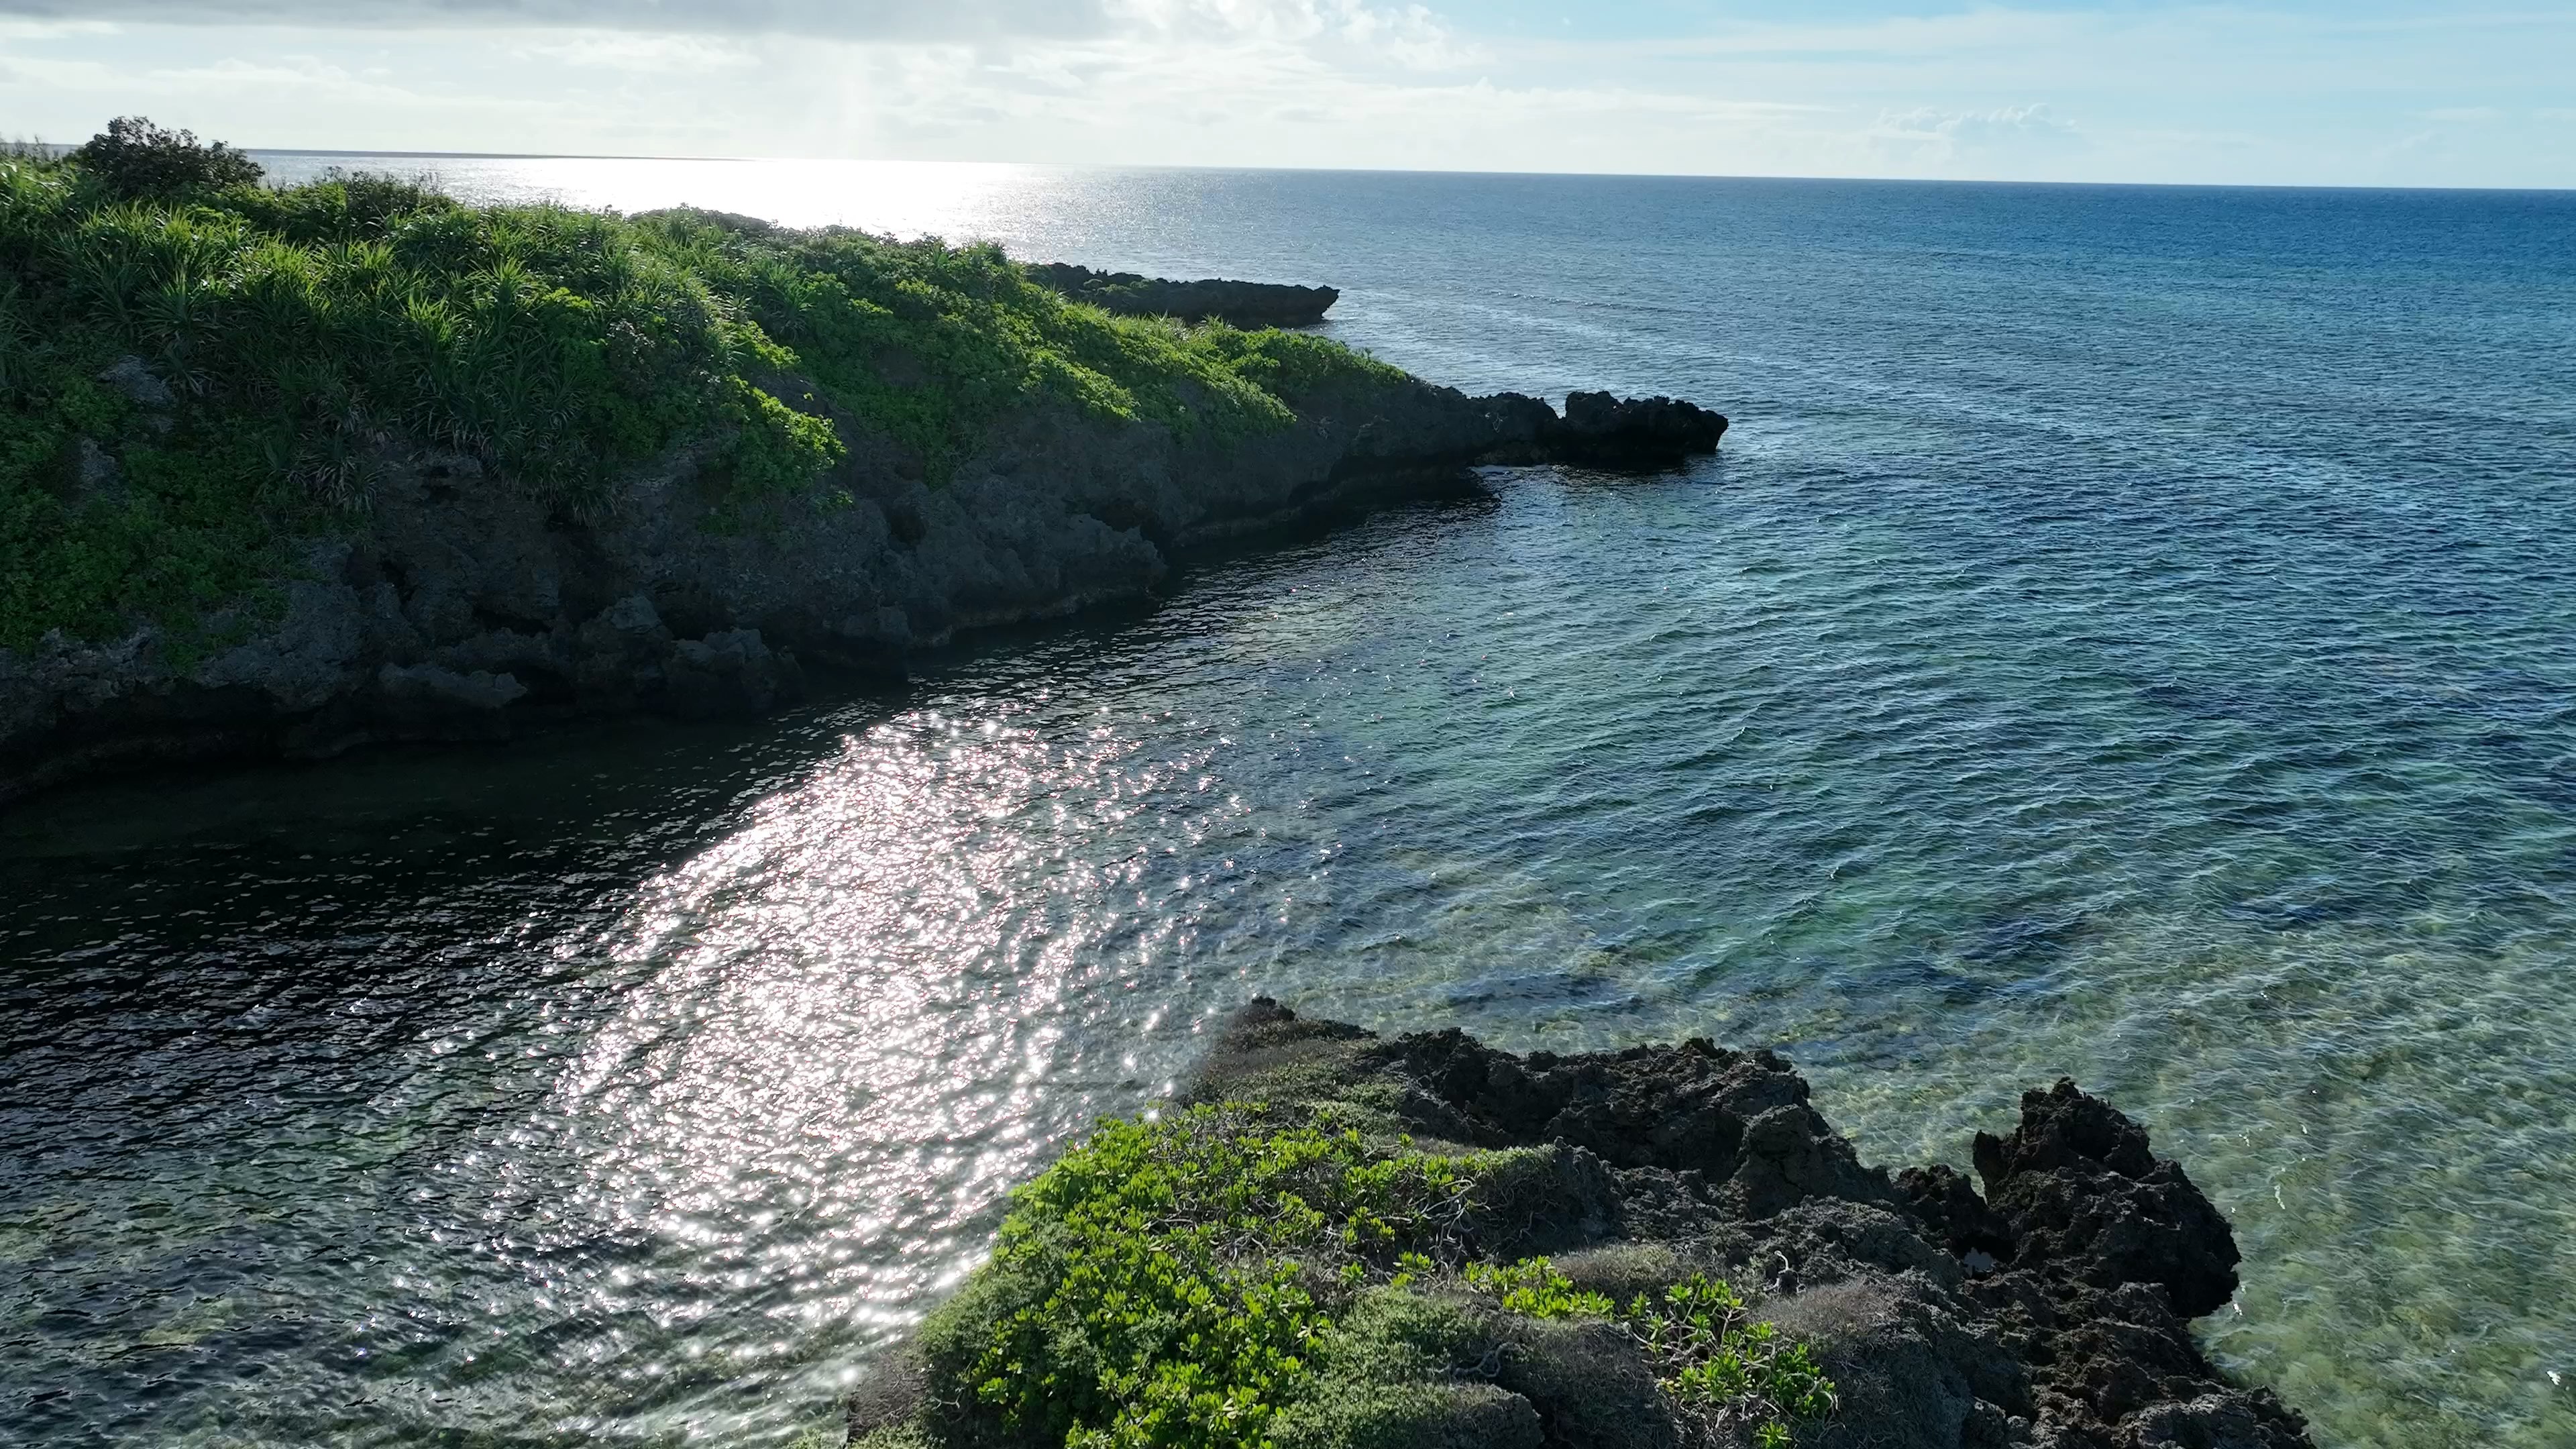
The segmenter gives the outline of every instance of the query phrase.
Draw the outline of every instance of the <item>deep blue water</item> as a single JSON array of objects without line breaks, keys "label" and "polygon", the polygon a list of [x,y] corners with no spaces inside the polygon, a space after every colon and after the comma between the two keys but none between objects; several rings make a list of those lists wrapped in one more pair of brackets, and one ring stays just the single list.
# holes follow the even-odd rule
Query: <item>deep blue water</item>
[{"label": "deep blue water", "polygon": [[903,693],[827,701],[753,728],[624,727],[518,747],[69,792],[0,821],[0,1443],[774,1442],[830,1420],[830,1395],[980,1253],[999,1193],[1094,1114],[1139,1107],[1185,1066],[1213,1017],[1255,991],[1377,1026],[1455,1021],[1514,1046],[1594,1046],[1691,1033],[1780,1046],[1877,1161],[1963,1160],[1969,1131],[2008,1123],[2015,1095],[2067,1071],[2140,1117],[2234,1218],[2249,1261],[2240,1300],[2208,1323],[2212,1350],[2313,1416],[2327,1446],[2576,1444],[2576,483],[2576,196],[676,163],[430,162],[463,191],[637,207],[687,200],[789,219],[996,238],[1037,259],[1340,285],[1334,334],[1460,387],[1680,392],[1735,416],[1723,457],[1661,478],[1503,471],[1488,502],[1404,511],[1199,571],[1155,609],[997,641],[935,662]]}]

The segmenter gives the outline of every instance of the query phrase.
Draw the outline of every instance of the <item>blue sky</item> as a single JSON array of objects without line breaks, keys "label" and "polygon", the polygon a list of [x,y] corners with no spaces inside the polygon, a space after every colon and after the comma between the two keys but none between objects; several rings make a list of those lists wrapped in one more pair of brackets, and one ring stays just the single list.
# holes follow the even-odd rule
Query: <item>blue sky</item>
[{"label": "blue sky", "polygon": [[2391,185],[2576,186],[2576,2],[2427,5],[2394,0],[1959,4],[1912,0],[1445,0],[230,0],[0,0],[0,134],[78,139],[115,114],[139,112],[252,146],[1186,164]]}]

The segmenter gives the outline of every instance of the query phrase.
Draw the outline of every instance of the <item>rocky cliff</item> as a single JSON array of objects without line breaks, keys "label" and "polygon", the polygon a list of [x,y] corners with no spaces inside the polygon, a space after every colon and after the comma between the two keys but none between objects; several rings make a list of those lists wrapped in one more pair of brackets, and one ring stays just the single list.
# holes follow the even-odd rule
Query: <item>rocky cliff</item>
[{"label": "rocky cliff", "polygon": [[[850,453],[817,484],[746,515],[705,486],[705,458],[685,446],[621,480],[608,516],[576,517],[492,478],[473,456],[410,449],[381,457],[358,525],[311,544],[303,566],[232,618],[227,647],[193,656],[153,626],[101,645],[52,636],[31,651],[0,651],[0,801],[101,768],[220,756],[322,756],[371,742],[492,738],[568,716],[638,710],[688,715],[762,711],[798,692],[809,663],[881,669],[971,628],[1054,616],[1152,590],[1188,550],[1223,538],[1409,498],[1475,489],[1474,463],[1558,460],[1651,467],[1714,448],[1726,420],[1686,404],[1581,398],[1566,417],[1524,396],[1473,397],[1382,372],[1342,375],[1291,397],[1297,421],[1285,431],[1218,441],[1042,404],[1005,416],[944,480],[859,418],[833,413]],[[144,407],[169,406],[169,392],[129,359],[117,382]],[[116,460],[102,452],[94,470],[111,479]]]},{"label": "rocky cliff", "polygon": [[1094,304],[1121,316],[1173,317],[1186,322],[1218,320],[1243,328],[1314,326],[1321,321],[1340,296],[1338,289],[1215,279],[1178,281],[1125,273],[1110,273],[1062,262],[1028,266],[1031,279],[1073,300]]},{"label": "rocky cliff", "polygon": [[854,1430],[873,1447],[1133,1442],[1510,1449],[1663,1449],[1730,1444],[1886,1449],[2304,1449],[2305,1426],[2268,1391],[2232,1382],[2196,1346],[2189,1323],[2231,1301],[2239,1254],[2228,1225],[2177,1163],[2156,1158],[2143,1128],[2067,1081],[2027,1094],[2014,1132],[1974,1140],[1977,1184],[1944,1167],[1890,1172],[1865,1165],[1811,1104],[1807,1085],[1780,1056],[1692,1042],[1589,1055],[1509,1055],[1450,1030],[1385,1039],[1258,1001],[1234,1019],[1178,1110],[1143,1125],[1109,1125],[1020,1195],[993,1260],[853,1402]]}]

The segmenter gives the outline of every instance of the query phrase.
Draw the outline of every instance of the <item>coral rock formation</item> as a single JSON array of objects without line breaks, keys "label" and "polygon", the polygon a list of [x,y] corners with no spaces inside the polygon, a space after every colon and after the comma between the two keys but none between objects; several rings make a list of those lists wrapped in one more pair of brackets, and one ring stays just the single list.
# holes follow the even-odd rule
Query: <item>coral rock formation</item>
[{"label": "coral rock formation", "polygon": [[1171,317],[1187,322],[1218,320],[1243,328],[1315,326],[1341,296],[1337,289],[1215,279],[1176,281],[1126,273],[1110,273],[1065,263],[1028,265],[1030,279],[1073,300],[1090,303],[1118,315]]},{"label": "coral rock formation", "polygon": [[[2304,1423],[2267,1390],[2232,1383],[2200,1353],[2188,1323],[2232,1298],[2238,1254],[2228,1224],[2175,1163],[2154,1157],[2145,1129],[2068,1081],[2026,1096],[2018,1129],[1974,1144],[1985,1192],[1946,1166],[1889,1173],[1865,1164],[1811,1104],[1808,1085],[1781,1056],[1693,1042],[1572,1056],[1499,1052],[1454,1029],[1386,1039],[1258,1000],[1235,1017],[1183,1098],[1184,1109],[1252,1113],[1272,1124],[1316,1123],[1335,1140],[1472,1165],[1472,1206],[1430,1252],[1467,1262],[1464,1274],[1415,1256],[1413,1274],[1330,1306],[1305,1381],[1275,1392],[1266,1434],[1284,1444],[1401,1446],[1481,1443],[1574,1449],[1792,1443],[1841,1449],[2303,1449]],[[1830,1412],[1788,1424],[1694,1410],[1630,1304],[1719,1273],[1741,1293],[1758,1332],[1801,1345],[1832,1383]],[[875,1445],[1017,1444],[1006,1423],[953,1412],[959,1390],[901,1354],[853,1420]],[[1478,1261],[1550,1253],[1557,1308],[1478,1297]],[[993,1309],[973,1286],[928,1332],[971,1340]],[[1004,1232],[1009,1243],[1056,1230],[1035,1221]],[[1333,1271],[1355,1285],[1369,1275],[1354,1263]]]}]

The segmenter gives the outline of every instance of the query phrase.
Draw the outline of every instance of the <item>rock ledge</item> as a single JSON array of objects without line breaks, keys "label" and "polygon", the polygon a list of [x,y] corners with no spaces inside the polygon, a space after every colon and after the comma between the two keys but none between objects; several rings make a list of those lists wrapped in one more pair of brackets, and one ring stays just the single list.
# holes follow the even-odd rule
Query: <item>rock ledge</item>
[{"label": "rock ledge", "polygon": [[1063,262],[1028,265],[1030,279],[1075,301],[1090,303],[1118,315],[1171,317],[1194,323],[1215,319],[1246,329],[1307,327],[1319,324],[1340,296],[1338,289],[1216,279],[1178,281],[1126,273],[1110,273]]}]

